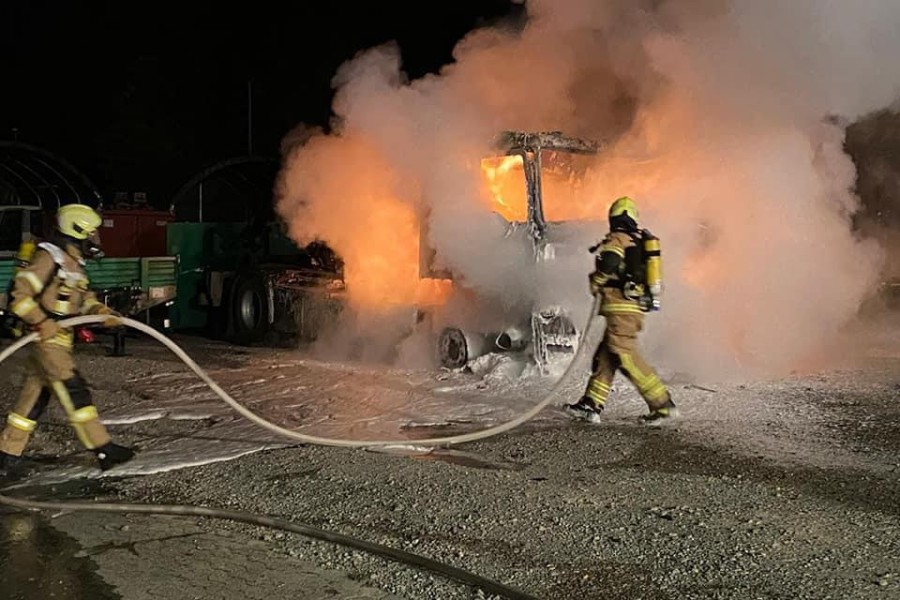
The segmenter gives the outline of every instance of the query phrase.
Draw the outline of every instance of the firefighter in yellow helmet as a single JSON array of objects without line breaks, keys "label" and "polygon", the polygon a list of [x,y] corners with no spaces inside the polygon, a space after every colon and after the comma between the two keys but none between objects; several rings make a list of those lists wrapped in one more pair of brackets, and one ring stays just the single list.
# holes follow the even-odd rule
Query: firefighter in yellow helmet
[{"label": "firefighter in yellow helmet", "polygon": [[589,278],[591,294],[601,296],[600,313],[606,320],[605,334],[593,358],[592,373],[583,396],[578,402],[566,407],[573,415],[597,423],[607,401],[616,371],[622,372],[638,390],[648,406],[650,413],[641,417],[646,422],[656,422],[676,417],[677,410],[668,390],[655,371],[642,357],[638,348],[638,334],[643,330],[644,313],[658,309],[661,292],[661,280],[659,240],[648,231],[639,229],[638,211],[635,202],[630,197],[621,197],[613,202],[609,211],[610,231],[601,243],[590,249],[595,255],[596,268]]},{"label": "firefighter in yellow helmet", "polygon": [[73,316],[87,314],[104,314],[109,316],[104,325],[108,327],[122,326],[119,315],[97,300],[91,291],[84,267],[84,252],[99,247],[98,234],[101,218],[91,207],[79,204],[61,206],[57,214],[56,232],[51,239],[38,245],[28,265],[16,273],[9,308],[30,330],[40,332],[40,341],[31,345],[25,380],[17,404],[8,415],[6,426],[0,434],[0,473],[14,474],[22,468],[21,456],[40,416],[52,395],[60,402],[80,442],[97,456],[100,468],[104,470],[131,459],[135,453],[130,449],[113,443],[100,419],[87,383],[75,367],[73,356],[73,330],[61,328],[57,321]]}]

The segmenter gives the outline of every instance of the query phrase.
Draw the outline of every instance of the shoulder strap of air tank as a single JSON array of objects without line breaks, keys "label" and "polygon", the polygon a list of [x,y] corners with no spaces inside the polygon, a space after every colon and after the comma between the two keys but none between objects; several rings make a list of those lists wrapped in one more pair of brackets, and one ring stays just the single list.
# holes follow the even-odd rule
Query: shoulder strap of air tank
[{"label": "shoulder strap of air tank", "polygon": [[43,242],[38,245],[38,247],[47,251],[51,256],[58,267],[64,267],[66,253],[58,246],[49,242]]},{"label": "shoulder strap of air tank", "polygon": [[647,230],[641,230],[639,231],[628,231],[627,234],[630,238],[636,245],[640,246],[644,238],[644,232]]}]

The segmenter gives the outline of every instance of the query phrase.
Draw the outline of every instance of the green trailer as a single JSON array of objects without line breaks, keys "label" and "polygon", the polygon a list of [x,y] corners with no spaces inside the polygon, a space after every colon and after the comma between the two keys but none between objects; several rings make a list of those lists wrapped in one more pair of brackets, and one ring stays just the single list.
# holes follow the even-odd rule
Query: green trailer
[{"label": "green trailer", "polygon": [[[110,258],[87,261],[86,268],[91,285],[100,300],[127,316],[143,320],[161,329],[170,329],[171,321],[166,311],[158,311],[154,309],[171,307],[177,296],[177,258],[168,256],[160,257]],[[0,258],[0,282],[10,282],[13,276],[16,261],[10,258]],[[5,311],[8,301],[5,284],[0,296],[0,311]]]},{"label": "green trailer", "polygon": [[[177,282],[178,260],[173,256],[157,256],[159,257],[107,258],[87,261],[86,268],[93,289],[101,300],[128,316],[137,317],[143,316],[146,321],[153,321],[152,316],[154,309],[161,307],[170,308],[177,297]],[[164,314],[156,325],[163,329],[169,329],[172,324],[167,311],[160,311]]]}]

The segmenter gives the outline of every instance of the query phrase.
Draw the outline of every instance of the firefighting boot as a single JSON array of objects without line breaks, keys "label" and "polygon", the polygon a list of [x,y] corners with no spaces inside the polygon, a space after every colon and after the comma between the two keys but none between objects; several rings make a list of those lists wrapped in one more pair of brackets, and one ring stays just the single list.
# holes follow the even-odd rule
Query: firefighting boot
[{"label": "firefighting boot", "polygon": [[655,425],[674,420],[679,417],[679,412],[670,395],[664,404],[659,407],[650,410],[649,414],[641,416],[641,420],[646,424]]},{"label": "firefighting boot", "polygon": [[17,479],[23,475],[25,471],[25,462],[22,457],[9,454],[4,452],[0,452],[0,480],[12,480]]},{"label": "firefighting boot", "polygon": [[134,457],[134,451],[127,447],[116,444],[112,442],[108,443],[93,450],[97,456],[99,465],[102,471],[106,471],[117,465],[126,463]]},{"label": "firefighting boot", "polygon": [[565,407],[568,413],[574,417],[583,420],[593,423],[599,423],[601,420],[601,414],[604,408],[602,405],[598,405],[592,400],[586,397],[582,397],[577,403],[568,405]]}]

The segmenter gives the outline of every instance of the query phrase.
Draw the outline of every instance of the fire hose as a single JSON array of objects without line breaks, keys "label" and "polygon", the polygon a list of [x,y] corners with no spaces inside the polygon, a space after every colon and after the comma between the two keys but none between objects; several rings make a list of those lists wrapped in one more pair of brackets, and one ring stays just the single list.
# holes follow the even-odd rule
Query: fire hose
[{"label": "fire hose", "polygon": [[[127,318],[121,318],[123,325],[144,333],[157,340],[169,349],[191,369],[222,400],[242,416],[260,426],[281,436],[304,443],[319,445],[356,447],[396,446],[403,443],[399,440],[351,440],[313,436],[288,429],[271,422],[249,410],[234,399],[209,376],[188,354],[169,338],[146,324]],[[496,426],[473,432],[451,436],[422,439],[418,439],[414,442],[420,446],[437,446],[457,444],[473,441],[497,435],[510,430],[531,419],[546,407],[557,395],[580,360],[586,344],[580,344],[575,355],[565,371],[542,400],[528,410],[511,420]],[[101,315],[71,317],[59,322],[61,328],[103,323],[109,317]],[[34,332],[17,341],[0,353],[0,365],[21,348],[38,339],[38,334]],[[597,312],[599,300],[595,300],[583,337],[587,337],[590,327],[596,320],[592,318]]]},{"label": "fire hose", "polygon": [[[428,569],[507,598],[525,600],[534,598],[519,591],[457,568],[427,558],[388,547],[307,526],[269,517],[234,511],[183,505],[165,505],[110,503],[46,502],[11,497],[0,494],[0,504],[22,509],[73,512],[101,512],[134,513],[197,516],[226,519],[280,529],[378,554],[392,559]],[[168,337],[144,323],[122,317],[122,325],[144,333],[160,342],[178,357],[223,401],[242,416],[260,426],[283,437],[309,444],[348,447],[398,446],[400,440],[351,440],[313,436],[284,428],[254,413],[235,400],[208,375],[187,353]],[[464,443],[497,435],[509,431],[534,417],[554,399],[583,357],[584,348],[588,345],[581,343],[572,360],[544,398],[531,408],[510,421],[478,431],[457,435],[416,440],[416,444],[422,446],[438,446]],[[61,328],[103,323],[109,317],[104,315],[84,315],[59,321]],[[0,353],[0,365],[25,345],[37,340],[39,335],[35,332],[16,341]],[[596,297],[581,339],[587,338],[594,323],[600,299]]]}]

